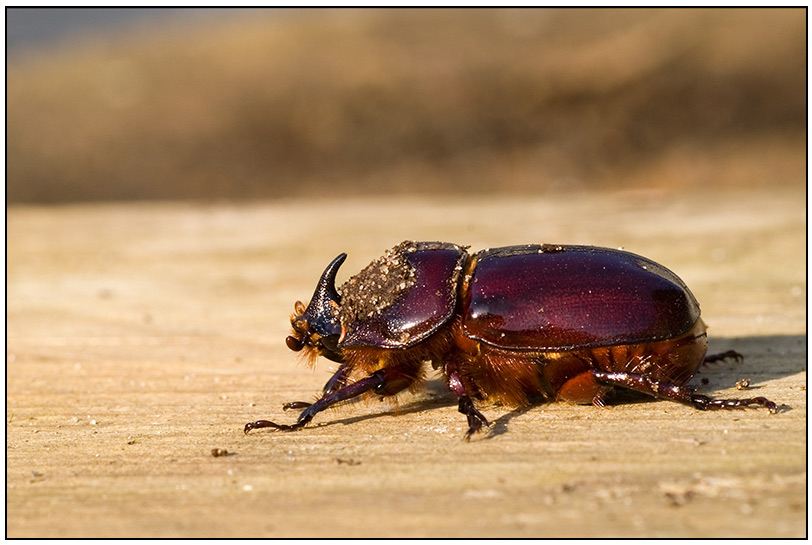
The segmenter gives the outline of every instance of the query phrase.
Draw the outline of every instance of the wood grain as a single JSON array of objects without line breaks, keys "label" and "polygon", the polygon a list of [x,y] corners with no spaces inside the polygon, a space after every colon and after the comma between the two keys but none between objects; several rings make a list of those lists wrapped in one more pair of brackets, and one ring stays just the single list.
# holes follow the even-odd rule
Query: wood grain
[{"label": "wood grain", "polygon": [[[7,345],[7,536],[18,537],[800,537],[806,534],[806,217],[802,192],[763,191],[680,195],[665,190],[513,197],[296,200],[250,204],[148,204],[10,208],[8,212]],[[398,404],[356,404],[320,414],[309,428],[296,433],[242,432],[243,423],[253,419],[294,420],[280,404],[313,396],[329,376],[329,361],[310,371],[283,345],[294,300],[308,298],[325,264],[342,250],[349,254],[339,282],[403,239],[447,240],[479,248],[529,242],[590,244],[624,248],[656,260],[680,274],[700,301],[714,351],[734,348],[747,356],[743,364],[719,363],[704,369],[695,384],[704,392],[735,397],[735,381],[751,378],[751,392],[777,401],[782,411],[701,412],[667,402],[641,402],[605,408],[552,404],[525,410],[483,407],[493,424],[487,435],[463,443],[464,419],[437,381],[424,392],[400,398]]]}]

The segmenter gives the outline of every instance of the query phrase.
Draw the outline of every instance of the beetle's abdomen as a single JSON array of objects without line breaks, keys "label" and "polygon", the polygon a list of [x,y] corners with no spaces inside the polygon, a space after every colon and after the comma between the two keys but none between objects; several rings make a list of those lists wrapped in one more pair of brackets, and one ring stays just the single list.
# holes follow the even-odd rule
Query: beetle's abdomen
[{"label": "beetle's abdomen", "polygon": [[[473,390],[479,392],[482,397],[513,407],[527,404],[528,396],[541,395],[551,398],[585,404],[592,403],[610,389],[598,383],[591,371],[600,371],[634,373],[655,381],[676,385],[684,385],[692,378],[703,361],[707,348],[707,338],[703,321],[699,319],[693,328],[679,337],[661,341],[555,351],[519,351],[482,344],[467,346],[460,353],[461,361],[459,365]],[[470,339],[462,339],[462,343],[471,343]]]},{"label": "beetle's abdomen", "polygon": [[474,267],[464,289],[463,327],[465,336],[502,348],[524,350],[569,350],[653,342],[677,337],[686,333],[696,324],[700,314],[698,303],[685,285],[673,272],[650,260],[627,252],[602,248],[579,246],[527,245],[486,250],[474,255]]},{"label": "beetle's abdomen", "polygon": [[553,393],[556,398],[581,403],[591,403],[601,388],[587,371],[595,370],[638,374],[652,380],[679,386],[686,384],[695,374],[703,361],[707,350],[707,337],[703,320],[698,320],[696,324],[688,333],[676,338],[650,343],[612,346],[547,354],[541,358],[541,368],[548,393]]}]

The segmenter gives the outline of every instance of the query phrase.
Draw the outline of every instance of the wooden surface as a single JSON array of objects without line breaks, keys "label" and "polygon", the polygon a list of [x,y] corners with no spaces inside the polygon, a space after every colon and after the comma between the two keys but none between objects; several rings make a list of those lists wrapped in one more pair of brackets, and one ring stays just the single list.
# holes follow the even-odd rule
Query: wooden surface
[{"label": "wooden surface", "polygon": [[[549,195],[544,197],[285,201],[244,205],[150,204],[12,208],[8,209],[7,352],[7,537],[291,537],[295,536],[714,537],[797,537],[806,535],[806,218],[803,192],[688,194],[640,191],[627,193]],[[732,385],[741,378],[752,379],[750,394],[769,397],[783,407],[775,416],[762,410],[703,412],[668,402],[641,402],[605,408],[552,404],[525,410],[483,407],[493,426],[470,443],[461,441],[466,422],[438,382],[393,404],[355,404],[318,415],[311,426],[298,433],[242,432],[243,423],[260,417],[289,422],[297,415],[281,411],[283,401],[310,399],[329,377],[329,361],[310,371],[283,345],[294,300],[307,300],[323,267],[342,250],[350,255],[338,278],[342,281],[402,239],[447,240],[478,248],[530,242],[568,243],[619,246],[661,262],[684,278],[700,302],[714,352],[734,348],[747,356],[743,363],[719,363],[702,370],[701,392],[741,397]],[[229,455],[214,457],[211,449],[226,449]]]}]

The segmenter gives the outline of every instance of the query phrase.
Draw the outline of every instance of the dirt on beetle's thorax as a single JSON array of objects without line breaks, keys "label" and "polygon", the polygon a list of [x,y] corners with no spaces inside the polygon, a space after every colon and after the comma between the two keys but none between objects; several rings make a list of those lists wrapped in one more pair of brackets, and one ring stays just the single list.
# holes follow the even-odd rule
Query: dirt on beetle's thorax
[{"label": "dirt on beetle's thorax", "polygon": [[414,268],[407,263],[405,255],[417,250],[416,243],[407,241],[389,250],[358,273],[347,280],[338,290],[341,300],[338,316],[342,324],[351,324],[363,318],[368,318],[380,313],[389,307],[414,285],[416,274]]}]

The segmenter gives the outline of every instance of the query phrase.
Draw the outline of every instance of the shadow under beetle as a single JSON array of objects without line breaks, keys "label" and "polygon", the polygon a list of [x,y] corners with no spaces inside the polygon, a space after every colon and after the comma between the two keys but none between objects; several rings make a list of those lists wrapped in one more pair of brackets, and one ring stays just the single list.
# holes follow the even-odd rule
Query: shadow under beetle
[{"label": "shadow under beetle", "polygon": [[319,412],[337,403],[366,394],[392,396],[423,381],[426,361],[441,371],[468,422],[467,439],[489,423],[473,401],[497,402],[513,407],[528,404],[530,396],[602,406],[615,388],[626,389],[702,409],[736,409],[754,406],[776,411],[776,404],[763,397],[743,399],[714,399],[698,394],[687,384],[704,362],[743,357],[734,351],[707,357],[707,336],[697,301],[682,280],[664,266],[630,252],[596,247],[565,245],[526,245],[487,249],[470,255],[465,248],[450,243],[407,241],[395,246],[336,290],[335,277],[347,254],[338,255],[324,271],[308,306],[297,301],[291,321],[293,332],[285,341],[290,350],[304,351],[311,361],[320,355],[340,364],[315,403],[289,402],[284,409],[303,409],[295,424],[286,426],[262,419],[245,425],[244,431],[266,427],[282,430],[302,429]]}]

